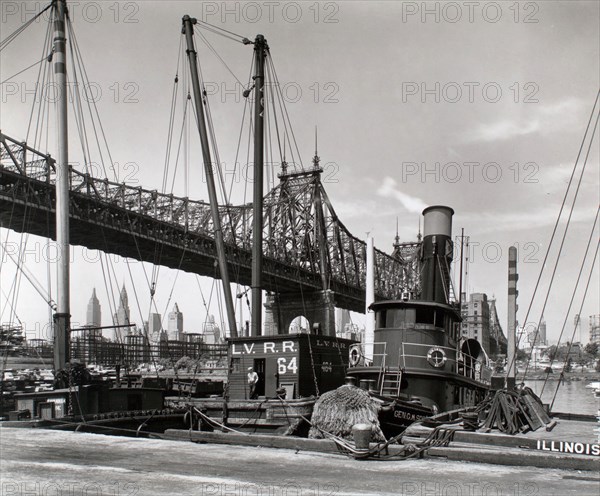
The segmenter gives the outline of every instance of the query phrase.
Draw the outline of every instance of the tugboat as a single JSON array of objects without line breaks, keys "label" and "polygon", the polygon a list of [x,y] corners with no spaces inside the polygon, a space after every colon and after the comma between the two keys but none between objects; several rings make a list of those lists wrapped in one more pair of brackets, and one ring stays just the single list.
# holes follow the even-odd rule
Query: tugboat
[{"label": "tugboat", "polygon": [[355,345],[350,348],[348,377],[353,377],[358,385],[369,390],[372,396],[383,402],[380,417],[380,423],[385,436],[398,434],[414,421],[438,414],[474,406],[483,399],[490,387],[492,370],[487,366],[487,357],[480,343],[474,339],[461,340],[461,324],[460,304],[453,301],[450,277],[450,265],[453,259],[452,226],[453,209],[446,206],[432,206],[424,209],[424,236],[419,252],[421,288],[420,298],[411,299],[409,295],[399,300],[377,301],[368,307],[375,315],[374,342]]}]

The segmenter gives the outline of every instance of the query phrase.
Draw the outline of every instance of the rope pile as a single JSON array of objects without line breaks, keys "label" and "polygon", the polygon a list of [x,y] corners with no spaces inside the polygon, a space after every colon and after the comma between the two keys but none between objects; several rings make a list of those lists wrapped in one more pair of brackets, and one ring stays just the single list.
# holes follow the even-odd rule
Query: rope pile
[{"label": "rope pile", "polygon": [[378,418],[379,406],[367,391],[351,385],[344,385],[335,390],[324,393],[315,404],[311,420],[311,428],[309,432],[309,438],[324,439],[324,431],[337,437],[349,440],[353,440],[352,427],[356,424],[370,424],[372,428],[372,438],[376,441],[384,441],[385,438],[381,430]]}]

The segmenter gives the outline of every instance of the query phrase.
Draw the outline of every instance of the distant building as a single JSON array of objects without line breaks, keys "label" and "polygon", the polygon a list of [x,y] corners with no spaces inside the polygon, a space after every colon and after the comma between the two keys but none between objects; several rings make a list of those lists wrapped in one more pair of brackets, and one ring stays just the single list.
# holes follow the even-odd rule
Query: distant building
[{"label": "distant building", "polygon": [[522,326],[518,326],[516,330],[516,338],[517,348],[526,351],[530,351],[532,347],[532,344],[529,338],[530,332],[526,328]]},{"label": "distant building", "polygon": [[96,291],[94,287],[93,292],[87,307],[86,320],[86,325],[94,327],[101,327],[101,308],[100,303],[96,295]]},{"label": "distant building", "polygon": [[182,339],[184,341],[186,341],[192,343],[202,343],[203,341],[203,334],[199,333],[184,333]]},{"label": "distant building", "polygon": [[203,339],[204,343],[209,344],[216,344],[221,342],[221,336],[220,329],[216,323],[213,315],[209,315],[204,325],[203,334]]},{"label": "distant building", "polygon": [[528,323],[524,326],[520,327],[517,332],[518,338],[518,344],[520,349],[527,350],[539,347],[543,347],[547,346],[546,337],[546,326],[545,321],[541,320],[539,327],[532,323]]},{"label": "distant building", "polygon": [[176,302],[172,311],[168,315],[168,340],[178,341],[182,339],[183,331],[183,315],[180,311]]},{"label": "distant building", "polygon": [[538,330],[538,338],[536,344],[540,346],[547,346],[547,332],[546,323],[544,319],[542,317],[542,321],[540,323]]},{"label": "distant building", "polygon": [[350,313],[347,309],[336,308],[335,315],[336,324],[336,328],[339,334],[343,333],[347,330],[346,328],[351,325],[350,318]]},{"label": "distant building", "polygon": [[589,330],[589,343],[595,343],[600,345],[600,315],[590,315]]},{"label": "distant building", "polygon": [[148,339],[153,342],[157,342],[166,338],[166,336],[163,336],[162,322],[161,315],[158,313],[150,313],[148,321],[147,332]]},{"label": "distant building", "polygon": [[461,328],[462,339],[476,339],[482,346],[486,353],[490,354],[490,310],[487,295],[483,293],[474,293],[470,295],[468,302],[465,297],[462,304],[461,313],[463,320]]},{"label": "distant building", "polygon": [[[128,303],[128,297],[124,283],[119,297],[119,305],[116,313],[113,318],[114,325],[121,326],[127,326],[131,324],[130,317],[130,311]],[[128,328],[121,327],[114,330],[114,339],[119,342],[123,342],[123,338],[128,334]]]},{"label": "distant building", "polygon": [[490,345],[490,350],[492,355],[499,355],[497,354],[505,355],[507,352],[507,339],[501,326],[496,307],[496,300],[492,298],[489,301],[489,313]]}]

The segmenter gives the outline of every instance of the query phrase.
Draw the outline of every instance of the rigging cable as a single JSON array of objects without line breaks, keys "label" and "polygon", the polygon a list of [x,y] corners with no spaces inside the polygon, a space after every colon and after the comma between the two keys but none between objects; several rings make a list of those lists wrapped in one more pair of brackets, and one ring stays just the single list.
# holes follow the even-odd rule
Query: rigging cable
[{"label": "rigging cable", "polygon": [[44,13],[53,6],[53,1],[31,19],[18,28],[12,33],[5,38],[4,40],[0,41],[0,51],[6,48],[26,29],[34,22]]},{"label": "rigging cable", "polygon": [[[549,297],[558,266],[560,261],[562,252],[572,216],[578,196],[580,188],[587,164],[596,131],[600,117],[600,112],[596,119],[595,123],[580,175],[571,205],[570,211],[566,223],[564,231],[558,251],[556,264],[554,266],[551,277],[542,308],[540,318],[536,327],[535,338],[537,338],[539,328]],[[527,363],[524,375],[526,376],[531,359],[530,358]],[[525,321],[525,325],[527,322],[527,315]]]},{"label": "rigging cable", "polygon": [[[580,306],[579,313],[580,315],[583,308],[593,273],[593,268],[597,260],[598,250],[600,246],[600,242],[598,242],[596,246],[595,254],[593,259],[592,264]],[[564,373],[566,369],[568,361],[568,356],[570,353],[573,342],[577,328],[577,324],[575,324],[572,337],[568,347],[567,354],[567,358],[564,365],[560,375],[561,379],[564,377]],[[559,379],[550,407],[551,412],[560,386],[561,381]]]},{"label": "rigging cable", "polygon": [[[579,284],[585,263],[587,259],[588,253],[592,240],[594,237],[596,226],[600,211],[600,207],[596,210],[596,215],[594,221],[587,244],[584,256],[583,257],[576,283],[575,283],[569,304],[558,340],[557,348],[561,341],[568,319],[570,312]],[[549,377],[549,372],[547,372],[539,397],[542,396]],[[551,368],[556,356],[553,356],[549,365],[549,370],[553,370]],[[534,344],[537,337],[537,333],[534,339]],[[593,263],[590,270],[593,271]]]},{"label": "rigging cable", "polygon": [[44,290],[42,286],[37,279],[33,273],[28,269],[27,269],[23,263],[22,257],[19,257],[19,260],[15,260],[10,252],[6,248],[4,244],[0,244],[0,248],[11,260],[15,265],[17,270],[24,275],[26,279],[30,282],[32,286],[36,291],[45,301],[53,310],[56,310],[56,305],[49,295]]},{"label": "rigging cable", "polygon": [[[546,264],[558,227],[567,198],[582,151],[584,147],[588,132],[594,116],[600,95],[600,90],[598,90],[592,111],[590,115],[582,141],[576,159],[562,202],[553,230],[541,267],[527,311],[524,322],[526,323],[532,307]],[[506,375],[511,369],[516,358],[516,353],[515,353],[510,364],[508,364]],[[518,349],[519,342],[517,342],[516,346]]]},{"label": "rigging cable", "polygon": [[[209,23],[200,19],[196,19],[198,25],[201,26],[208,31],[215,33],[237,42],[244,44],[250,44],[249,40],[243,36],[215,25]],[[226,34],[230,35],[232,36],[226,36]],[[240,39],[233,38],[235,37]]]},{"label": "rigging cable", "polygon": [[[33,142],[34,148],[38,143],[37,139],[41,126],[41,121],[43,124],[43,116],[50,113],[50,98],[44,98],[45,94],[49,91],[50,86],[54,87],[54,85],[46,84],[46,81],[53,80],[52,64],[48,63],[46,66],[40,65],[38,72],[34,94],[33,102],[29,118],[26,135],[27,139],[29,138],[32,123],[36,108],[36,102],[39,90],[40,98],[36,125]],[[53,50],[51,43],[52,37],[51,23],[48,23],[45,39],[42,45],[41,55],[42,57],[50,51],[51,56],[46,56],[50,61]],[[46,126],[46,132],[49,133],[49,126]],[[40,133],[40,144],[41,142],[41,131]],[[42,82],[39,81],[42,76]]]},{"label": "rigging cable", "polygon": [[20,71],[1,82],[0,81],[0,85],[2,85],[8,82],[15,77],[23,73],[37,65],[47,60],[47,57],[45,57],[40,60],[39,61],[32,64],[26,68]]}]

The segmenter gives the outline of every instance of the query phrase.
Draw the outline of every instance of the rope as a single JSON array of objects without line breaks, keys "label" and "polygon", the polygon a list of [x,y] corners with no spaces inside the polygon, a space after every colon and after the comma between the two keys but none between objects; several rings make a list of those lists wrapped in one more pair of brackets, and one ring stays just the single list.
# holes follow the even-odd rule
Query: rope
[{"label": "rope", "polygon": [[[402,433],[382,443],[378,443],[374,448],[364,449],[358,449],[354,446],[344,439],[328,432],[315,425],[303,415],[299,415],[303,420],[323,434],[326,437],[334,441],[344,454],[348,454],[355,458],[363,459],[377,456],[388,448],[392,444],[398,442],[404,434]],[[453,440],[454,432],[458,429],[452,429],[439,426],[432,431],[424,441],[416,445],[407,445],[404,453],[392,456],[406,459],[420,456],[430,448],[434,447],[447,446]]]}]

